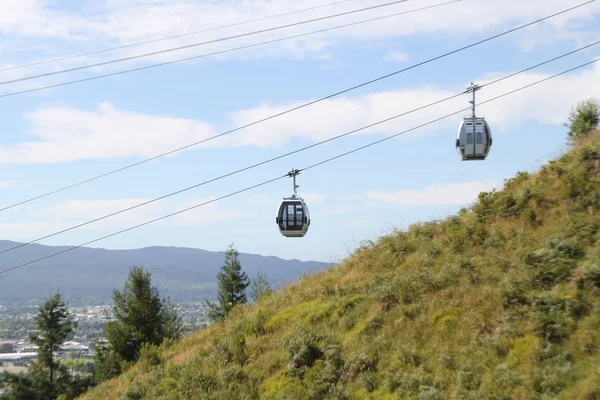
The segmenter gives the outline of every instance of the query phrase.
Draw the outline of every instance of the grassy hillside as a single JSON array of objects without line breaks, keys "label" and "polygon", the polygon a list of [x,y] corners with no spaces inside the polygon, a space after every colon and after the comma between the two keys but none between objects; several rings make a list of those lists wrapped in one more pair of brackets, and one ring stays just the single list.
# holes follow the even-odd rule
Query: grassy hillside
[{"label": "grassy hillside", "polygon": [[597,134],[575,145],[574,149],[533,175],[522,173],[507,182],[503,191],[481,194],[477,203],[447,220],[418,224],[364,246],[339,267],[317,275],[309,276],[252,306],[237,308],[228,320],[176,343],[167,343],[160,349],[145,349],[139,362],[120,377],[95,388],[84,399],[428,399],[600,399],[600,175],[600,138]]}]

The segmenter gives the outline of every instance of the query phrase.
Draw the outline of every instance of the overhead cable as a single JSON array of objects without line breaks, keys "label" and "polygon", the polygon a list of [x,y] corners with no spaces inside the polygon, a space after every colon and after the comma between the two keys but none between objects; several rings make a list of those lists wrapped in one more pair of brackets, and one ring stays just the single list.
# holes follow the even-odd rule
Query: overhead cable
[{"label": "overhead cable", "polygon": [[[263,182],[228,194],[215,199],[198,204],[151,220],[84,243],[79,245],[68,248],[37,259],[14,266],[0,271],[0,275],[56,256],[123,233],[157,222],[215,202],[274,182],[289,176],[286,174]],[[472,107],[467,107],[409,129],[359,147],[298,170],[301,171],[306,171],[346,156],[368,148],[392,139],[404,134],[411,132],[464,112],[470,110]],[[596,59],[572,68],[513,90],[479,103],[480,106],[497,100],[558,77],[600,61],[600,59]]]},{"label": "overhead cable", "polygon": [[[466,91],[461,92],[433,102],[367,125],[321,141],[300,148],[242,168],[196,184],[135,205],[64,229],[33,240],[16,245],[0,251],[0,255],[5,253],[64,233],[107,219],[112,217],[159,201],[226,178],[258,167],[275,161],[322,145],[393,120],[451,100],[459,97],[466,93]],[[600,40],[566,53],[565,53],[516,72],[502,77],[485,84],[481,85],[481,89],[487,87],[560,59],[600,44]]]},{"label": "overhead cable", "polygon": [[0,69],[0,72],[15,70],[19,69],[62,61],[94,55],[112,51],[135,47],[143,45],[165,41],[199,34],[222,29],[239,26],[247,24],[300,13],[350,2],[357,0],[344,0],[325,4],[267,16],[258,18],[200,30],[154,39],[139,42],[83,53],[44,60]]},{"label": "overhead cable", "polygon": [[274,31],[339,17],[377,9],[406,2],[411,0],[395,0],[395,1],[340,13],[325,16],[302,21],[254,31],[210,40],[172,48],[160,50],[142,54],[106,61],[81,66],[55,71],[29,76],[4,81],[0,81],[0,86],[10,84],[16,83],[73,72],[134,60],[197,47],[241,38]]},{"label": "overhead cable", "polygon": [[417,12],[435,8],[463,1],[465,0],[452,0],[419,8],[394,13],[345,24],[335,26],[279,38],[231,48],[169,61],[108,73],[70,81],[7,93],[0,95],[0,99],[64,86],[87,82],[109,77],[117,76],[129,73],[137,72],[154,68],[183,62],[227,53],[256,47],[283,41],[335,30],[348,27],[355,26],[376,21]]},{"label": "overhead cable", "polygon": [[[59,193],[64,191],[144,164],[149,162],[227,135],[259,124],[307,107],[369,85],[432,62],[509,34],[557,16],[591,3],[596,0],[592,0],[534,21],[503,32],[471,44],[440,55],[410,66],[379,77],[348,88],[326,96],[283,111],[238,127],[207,138],[166,152],[87,179],[60,188],[4,207],[0,208],[0,212],[40,199]],[[16,94],[28,92],[26,91],[16,92]],[[28,91],[33,91],[37,89],[32,89]],[[56,85],[46,87],[55,87]]]}]

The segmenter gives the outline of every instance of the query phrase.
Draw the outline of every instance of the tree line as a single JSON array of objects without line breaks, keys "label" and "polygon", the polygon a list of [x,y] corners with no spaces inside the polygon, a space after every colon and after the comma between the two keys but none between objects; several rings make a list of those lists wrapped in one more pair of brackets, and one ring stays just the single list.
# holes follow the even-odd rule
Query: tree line
[{"label": "tree line", "polygon": [[[57,293],[40,306],[35,317],[36,333],[30,335],[29,340],[38,347],[37,358],[29,365],[27,374],[4,373],[1,378],[7,391],[0,400],[71,400],[82,394],[94,385],[117,376],[138,360],[144,347],[161,345],[165,340],[178,340],[182,335],[183,325],[173,303],[161,296],[160,291],[151,282],[151,274],[140,266],[132,266],[122,291],[113,290],[113,318],[103,327],[104,339],[95,342],[94,371],[91,376],[73,376],[66,367],[58,362],[56,355],[78,326],[61,294]],[[241,266],[237,249],[231,244],[225,253],[225,261],[217,276],[219,290],[217,303],[206,300],[209,310],[208,317],[213,323],[224,319],[236,305],[247,303],[246,291],[250,286],[250,298],[255,301],[272,292],[265,275],[261,273],[251,282]]]}]

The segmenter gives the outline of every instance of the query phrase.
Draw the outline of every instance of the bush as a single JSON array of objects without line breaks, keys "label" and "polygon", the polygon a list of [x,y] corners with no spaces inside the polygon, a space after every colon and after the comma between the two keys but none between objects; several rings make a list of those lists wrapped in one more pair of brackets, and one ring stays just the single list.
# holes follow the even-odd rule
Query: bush
[{"label": "bush", "polygon": [[576,264],[574,260],[567,254],[557,248],[543,248],[527,255],[525,259],[526,263],[534,268],[534,279],[537,284],[543,288],[548,289],[556,284],[566,280],[570,275]]},{"label": "bush", "polygon": [[158,346],[153,345],[149,343],[144,343],[141,348],[138,363],[142,365],[144,370],[147,371],[152,367],[161,364],[160,354],[160,350]]},{"label": "bush", "polygon": [[565,298],[552,292],[543,292],[535,297],[532,305],[537,312],[537,332],[550,343],[559,343],[568,337],[574,326],[574,322],[567,312],[567,304]]},{"label": "bush", "polygon": [[458,373],[457,378],[457,386],[459,390],[470,391],[474,391],[478,389],[481,385],[482,380],[481,377],[481,373],[478,368],[469,365],[465,367]]},{"label": "bush", "polygon": [[557,348],[550,345],[543,350],[540,355],[541,363],[536,366],[533,373],[533,387],[535,392],[539,394],[548,394],[554,396],[558,396],[568,385],[573,378],[572,367],[568,354],[561,353]]},{"label": "bush", "polygon": [[582,265],[582,275],[585,281],[585,282],[589,282],[592,286],[600,287],[600,264],[594,261],[588,261]]},{"label": "bush", "polygon": [[383,305],[386,310],[388,310],[399,302],[399,298],[395,284],[393,279],[390,277],[377,276],[375,280],[374,286],[371,290],[371,297]]},{"label": "bush", "polygon": [[323,359],[324,354],[320,347],[321,337],[309,330],[304,329],[296,336],[294,336],[285,342],[285,347],[287,351],[289,361],[288,368],[288,372],[294,376],[301,378],[306,373],[307,369],[313,366],[317,360]]},{"label": "bush", "polygon": [[359,354],[354,354],[349,357],[344,364],[344,369],[349,380],[363,373],[367,372],[371,372],[376,370],[376,363],[365,354],[363,353],[357,353]]},{"label": "bush", "polygon": [[588,99],[588,100],[580,102],[577,105],[571,112],[569,119],[570,123],[568,126],[569,130],[568,134],[571,139],[587,135],[591,131],[597,127],[600,117],[600,106],[595,99]]}]

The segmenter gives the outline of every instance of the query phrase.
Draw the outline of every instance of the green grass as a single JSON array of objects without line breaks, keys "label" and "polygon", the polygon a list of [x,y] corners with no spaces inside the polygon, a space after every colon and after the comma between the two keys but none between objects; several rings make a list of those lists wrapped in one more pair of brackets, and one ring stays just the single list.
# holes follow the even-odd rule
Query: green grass
[{"label": "green grass", "polygon": [[227,320],[177,342],[164,344],[119,377],[92,390],[84,399],[417,399],[600,399],[600,216],[600,137],[596,135],[576,143],[571,151],[532,174],[521,173],[506,182],[504,190],[481,194],[476,204],[450,218],[411,226],[407,231],[397,231],[359,249],[340,266],[316,275],[308,276],[251,306],[237,307]]}]

